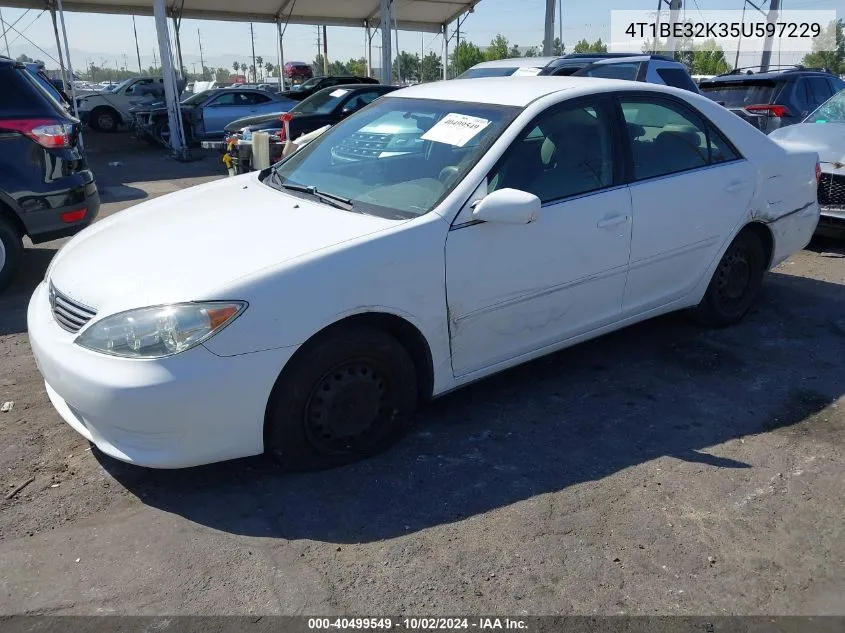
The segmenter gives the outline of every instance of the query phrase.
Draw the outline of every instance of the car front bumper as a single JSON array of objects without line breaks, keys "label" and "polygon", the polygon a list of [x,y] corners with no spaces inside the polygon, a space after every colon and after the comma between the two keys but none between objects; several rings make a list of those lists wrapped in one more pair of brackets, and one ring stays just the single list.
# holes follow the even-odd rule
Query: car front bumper
[{"label": "car front bumper", "polygon": [[202,345],[165,359],[146,360],[121,358],[86,350],[73,342],[77,335],[62,329],[52,316],[46,283],[42,282],[31,297],[28,312],[28,326],[30,342],[37,365],[44,378],[48,396],[61,417],[73,428],[110,457],[137,465],[158,468],[181,468],[263,453],[263,429],[266,406],[276,378],[294,351],[289,348],[225,357],[217,356]]}]

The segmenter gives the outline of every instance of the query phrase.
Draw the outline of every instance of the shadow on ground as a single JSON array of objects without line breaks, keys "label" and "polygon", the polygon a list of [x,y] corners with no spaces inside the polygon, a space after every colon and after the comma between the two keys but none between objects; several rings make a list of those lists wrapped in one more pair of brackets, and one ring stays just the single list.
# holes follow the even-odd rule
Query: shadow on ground
[{"label": "shadow on ground", "polygon": [[[149,183],[173,182],[172,191],[185,187],[184,183],[178,182],[184,179],[225,177],[226,171],[217,152],[195,149],[191,150],[191,160],[186,162],[178,161],[170,156],[164,148],[151,145],[134,137],[128,132],[102,133],[86,130],[84,137],[88,161],[97,181],[103,203],[137,201],[147,198],[151,189],[155,189],[157,185]],[[131,183],[146,183],[145,188],[133,187]],[[166,184],[161,193],[168,192]]]},{"label": "shadow on ground", "polygon": [[24,248],[20,272],[12,283],[4,292],[0,293],[0,336],[19,333],[27,331],[26,314],[29,300],[36,287],[43,279],[50,262],[57,252],[56,248]]},{"label": "shadow on ground", "polygon": [[[715,331],[697,329],[677,315],[654,320],[524,365],[435,401],[420,412],[417,429],[398,446],[377,458],[336,470],[304,475],[286,475],[262,457],[179,471],[153,471],[122,464],[94,451],[106,470],[145,503],[215,529],[238,534],[351,543],[385,539],[474,516],[536,496],[607,477],[623,469],[663,456],[699,463],[704,468],[751,469],[754,465],[720,457],[713,447],[732,439],[763,432],[792,433],[788,429],[827,407],[845,391],[845,332],[837,330],[834,319],[845,312],[843,286],[771,273],[758,308],[736,327]],[[803,424],[819,424],[814,417]]]}]

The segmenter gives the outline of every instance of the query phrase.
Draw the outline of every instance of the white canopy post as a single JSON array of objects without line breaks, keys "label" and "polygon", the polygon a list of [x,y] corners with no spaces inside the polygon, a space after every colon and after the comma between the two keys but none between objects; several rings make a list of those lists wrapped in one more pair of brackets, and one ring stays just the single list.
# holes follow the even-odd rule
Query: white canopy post
[{"label": "white canopy post", "polygon": [[391,25],[393,24],[392,13],[392,0],[380,0],[380,27],[382,39],[381,56],[381,84],[388,85],[392,84],[392,50]]},{"label": "white canopy post", "polygon": [[448,80],[448,38],[447,25],[443,23],[442,27],[443,47],[443,80]]},{"label": "white canopy post", "polygon": [[[70,80],[71,98],[74,115],[79,119],[78,105],[74,80],[74,76],[68,41],[63,9],[62,0],[56,0],[56,5],[58,9],[59,18],[61,25],[63,40],[68,66],[68,71]],[[82,132],[80,129],[79,140],[80,149],[84,151],[84,144]]]},{"label": "white canopy post", "polygon": [[543,52],[544,56],[551,56],[553,53],[553,45],[555,20],[556,0],[546,0],[545,21]]},{"label": "white canopy post", "polygon": [[60,66],[61,78],[63,83],[64,91],[68,94],[68,80],[64,61],[63,46],[62,46],[59,34],[55,7],[51,6],[50,11],[54,32],[59,59]]},{"label": "white canopy post", "polygon": [[369,21],[365,19],[364,24],[365,49],[366,67],[366,75],[371,77],[372,68],[371,64],[372,62],[371,55],[372,51],[371,46],[371,31]]},{"label": "white canopy post", "polygon": [[167,20],[167,8],[164,0],[153,0],[153,7],[160,54],[165,95],[167,107],[170,138],[170,144],[173,154],[179,159],[185,160],[189,158],[185,144],[180,105],[178,98],[178,91],[176,78],[174,74],[173,63]]},{"label": "white canopy post", "polygon": [[283,33],[281,21],[277,19],[276,26],[277,24],[278,42],[277,49],[278,57],[279,87],[280,91],[284,91],[284,65],[283,40]]}]

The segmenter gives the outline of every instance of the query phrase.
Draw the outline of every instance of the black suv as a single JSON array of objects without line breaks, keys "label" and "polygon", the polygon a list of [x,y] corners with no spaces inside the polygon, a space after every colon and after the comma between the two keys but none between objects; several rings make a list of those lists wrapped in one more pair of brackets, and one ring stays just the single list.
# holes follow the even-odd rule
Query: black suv
[{"label": "black suv", "polygon": [[808,69],[801,66],[790,66],[767,72],[755,72],[750,68],[741,68],[701,82],[699,86],[701,93],[732,111],[765,133],[800,122],[834,94],[845,87],[845,82],[833,73],[820,69]]},{"label": "black suv", "polygon": [[278,93],[283,97],[297,101],[301,101],[321,90],[332,86],[352,84],[379,84],[378,80],[369,77],[349,76],[329,76],[327,77],[315,77],[304,82],[294,89]]},{"label": "black suv", "polygon": [[23,248],[22,238],[27,235],[35,244],[75,234],[91,222],[99,211],[100,201],[93,174],[88,168],[80,146],[80,124],[36,79],[23,64],[0,56],[0,291],[9,284],[20,264]]}]

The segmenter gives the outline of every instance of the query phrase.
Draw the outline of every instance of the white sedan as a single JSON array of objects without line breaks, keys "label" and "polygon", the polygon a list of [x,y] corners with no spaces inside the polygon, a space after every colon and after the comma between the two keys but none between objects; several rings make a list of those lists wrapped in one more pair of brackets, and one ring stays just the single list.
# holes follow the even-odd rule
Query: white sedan
[{"label": "white sedan", "polygon": [[141,204],[98,222],[72,239],[55,257],[27,310],[30,341],[50,399],[66,422],[113,458],[151,467],[183,467],[267,452],[292,471],[330,467],[373,454],[396,440],[411,422],[416,404],[531,359],[663,313],[689,308],[705,324],[724,327],[741,319],[757,297],[765,271],[807,245],[819,219],[816,153],[786,151],[721,106],[692,92],[612,80],[529,77],[441,82],[393,92],[352,116],[271,169],[196,187]]}]

